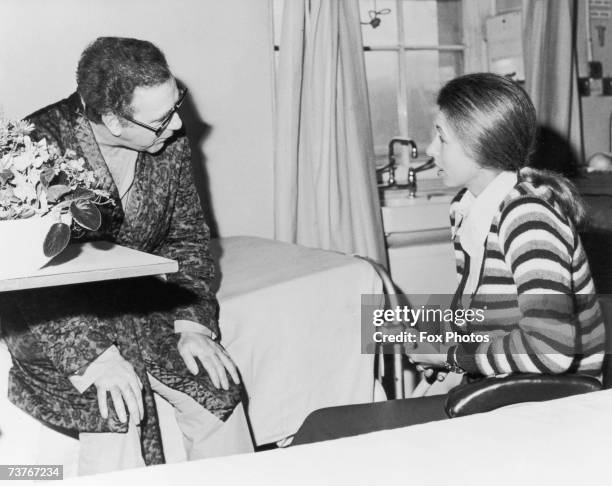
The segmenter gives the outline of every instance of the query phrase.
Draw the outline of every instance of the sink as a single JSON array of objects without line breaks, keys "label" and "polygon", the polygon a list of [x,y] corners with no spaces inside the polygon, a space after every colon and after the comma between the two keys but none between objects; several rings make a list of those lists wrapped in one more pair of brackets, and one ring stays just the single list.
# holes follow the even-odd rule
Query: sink
[{"label": "sink", "polygon": [[386,207],[407,206],[418,205],[430,202],[442,203],[446,203],[450,204],[450,202],[456,193],[456,190],[417,190],[416,197],[409,197],[409,190],[401,186],[397,186],[380,191],[381,205]]},{"label": "sink", "polygon": [[443,185],[439,179],[418,181],[416,197],[409,198],[409,190],[403,185],[379,189],[383,221],[384,234],[428,231],[433,230],[449,230],[449,207],[451,201],[458,191],[458,188],[449,188]]}]

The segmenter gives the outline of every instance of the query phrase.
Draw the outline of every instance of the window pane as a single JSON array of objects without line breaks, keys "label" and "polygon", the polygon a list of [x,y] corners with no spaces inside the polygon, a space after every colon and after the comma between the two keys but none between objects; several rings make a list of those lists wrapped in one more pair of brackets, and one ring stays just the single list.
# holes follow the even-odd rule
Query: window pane
[{"label": "window pane", "polygon": [[438,44],[437,2],[434,0],[403,0],[404,40],[405,44],[410,46],[429,45],[434,45]]},{"label": "window pane", "polygon": [[399,134],[397,102],[397,52],[367,51],[365,55],[366,68],[375,151],[378,161],[384,159],[387,154],[387,146],[390,139]]},{"label": "window pane", "polygon": [[439,44],[445,45],[452,44],[463,44],[463,39],[462,4],[461,0],[441,0],[437,2],[438,4],[438,22]]},{"label": "window pane", "polygon": [[[397,45],[398,41],[397,32],[396,4],[395,0],[360,0],[360,18],[362,22],[362,27],[363,41],[364,46],[382,46]],[[385,9],[389,9],[391,13],[379,15],[380,24],[375,29],[369,24],[363,24],[365,22],[370,22],[374,14],[370,11],[380,11]]]},{"label": "window pane", "polygon": [[405,75],[407,90],[408,136],[417,142],[419,152],[423,152],[430,141],[432,133],[432,128],[435,111],[435,98],[441,85],[440,81],[439,62],[440,57],[438,51],[407,51],[405,55],[406,63],[406,71]]},{"label": "window pane", "polygon": [[421,153],[430,141],[432,134],[432,129],[436,108],[435,100],[440,87],[449,80],[463,73],[463,57],[461,52],[415,51],[407,51],[405,55],[406,63],[406,71],[405,75],[407,86],[408,130],[408,136],[416,141]]},{"label": "window pane", "polygon": [[463,53],[454,51],[445,51],[439,53],[439,59],[440,81],[443,84],[452,79],[463,74],[464,74],[463,57]]},{"label": "window pane", "polygon": [[461,0],[403,0],[404,39],[407,46],[447,44],[462,44],[462,13]]}]

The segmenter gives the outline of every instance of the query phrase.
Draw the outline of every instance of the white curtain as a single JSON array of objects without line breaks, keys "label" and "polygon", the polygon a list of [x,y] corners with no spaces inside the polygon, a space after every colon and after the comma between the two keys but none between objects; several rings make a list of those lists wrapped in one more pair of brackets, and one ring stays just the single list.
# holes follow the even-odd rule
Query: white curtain
[{"label": "white curtain", "polygon": [[287,0],[284,6],[278,70],[275,154],[275,237],[280,240],[326,249],[367,256],[381,263],[386,261],[380,210],[376,186],[372,136],[359,15],[358,0]]},{"label": "white curtain", "polygon": [[526,88],[536,108],[540,125],[560,136],[567,142],[576,155],[582,156],[582,144],[580,126],[580,115],[577,78],[577,69],[574,49],[573,26],[573,10],[575,0],[523,0],[525,69],[526,73]]}]

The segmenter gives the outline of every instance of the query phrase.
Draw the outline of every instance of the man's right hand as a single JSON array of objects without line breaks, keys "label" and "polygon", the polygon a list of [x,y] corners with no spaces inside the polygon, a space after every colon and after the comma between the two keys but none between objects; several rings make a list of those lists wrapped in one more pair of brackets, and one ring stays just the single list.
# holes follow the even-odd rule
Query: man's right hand
[{"label": "man's right hand", "polygon": [[95,363],[90,366],[100,366],[100,368],[97,372],[98,378],[93,382],[97,389],[97,393],[98,403],[101,415],[104,419],[108,419],[107,393],[110,393],[114,407],[120,421],[124,423],[127,423],[126,405],[132,419],[138,423],[142,420],[144,413],[142,390],[143,386],[132,365],[119,355],[116,359],[102,363]]}]

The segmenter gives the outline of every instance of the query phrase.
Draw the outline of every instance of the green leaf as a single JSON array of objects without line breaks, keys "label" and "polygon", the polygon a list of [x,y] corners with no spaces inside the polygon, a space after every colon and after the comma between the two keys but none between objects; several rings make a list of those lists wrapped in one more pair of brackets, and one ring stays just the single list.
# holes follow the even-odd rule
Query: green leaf
[{"label": "green leaf", "polygon": [[51,168],[47,167],[41,172],[40,177],[40,181],[42,184],[44,188],[48,188],[55,176],[55,171]]},{"label": "green leaf", "polygon": [[52,225],[47,235],[43,244],[43,249],[45,256],[51,258],[62,252],[68,244],[70,239],[70,227],[64,223],[59,222]]},{"label": "green leaf", "polygon": [[64,185],[56,185],[48,187],[47,192],[47,200],[52,203],[57,202],[59,198],[60,198],[71,191],[71,187]]},{"label": "green leaf", "polygon": [[98,230],[101,225],[101,215],[99,210],[93,202],[85,200],[75,200],[70,206],[70,211],[75,221],[81,226],[89,230],[94,231]]}]

